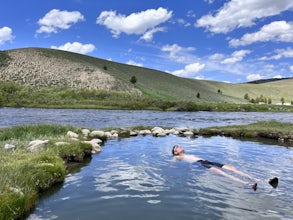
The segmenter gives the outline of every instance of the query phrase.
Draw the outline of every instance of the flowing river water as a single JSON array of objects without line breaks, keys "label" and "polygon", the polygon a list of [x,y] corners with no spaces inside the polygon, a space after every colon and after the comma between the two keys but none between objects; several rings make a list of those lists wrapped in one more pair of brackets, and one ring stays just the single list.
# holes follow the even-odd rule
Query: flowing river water
[{"label": "flowing river water", "polygon": [[[83,164],[67,176],[65,182],[43,195],[33,212],[28,216],[27,220],[54,219],[151,219],[254,219],[292,219],[293,215],[293,176],[293,149],[289,147],[279,146],[277,142],[257,142],[250,140],[238,140],[231,138],[215,136],[209,137],[187,138],[171,135],[161,138],[157,138],[150,136],[140,136],[116,140],[108,140],[103,148],[102,152],[93,156],[91,160]],[[284,122],[293,122],[293,113],[253,113],[189,112],[178,112],[83,110],[18,109],[10,108],[1,108],[0,113],[0,127],[8,127],[21,124],[33,124],[44,123],[70,125],[89,128],[120,127],[141,125],[179,127],[206,127],[210,126],[244,124],[266,120],[276,120]],[[249,187],[213,172],[197,163],[193,164],[182,161],[176,161],[172,156],[171,151],[173,144],[180,144],[185,147],[186,153],[195,155],[205,159],[231,165],[263,181],[258,181],[258,188],[255,192]],[[279,177],[279,185],[275,190],[266,181],[275,176]],[[228,173],[251,183],[255,181],[229,172]]]}]

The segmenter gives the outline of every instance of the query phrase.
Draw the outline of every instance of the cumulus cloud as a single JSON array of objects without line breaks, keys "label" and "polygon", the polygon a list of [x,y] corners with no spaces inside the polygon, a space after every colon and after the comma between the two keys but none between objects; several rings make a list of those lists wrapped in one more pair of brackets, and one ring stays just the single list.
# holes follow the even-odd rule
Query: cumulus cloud
[{"label": "cumulus cloud", "polygon": [[4,44],[6,41],[10,41],[14,38],[12,34],[12,29],[8,27],[4,26],[5,27],[0,28],[0,45]]},{"label": "cumulus cloud", "polygon": [[39,19],[38,24],[41,27],[35,32],[40,33],[56,33],[61,29],[68,29],[74,24],[80,21],[84,21],[84,17],[80,12],[76,11],[68,12],[70,11],[61,11],[57,9],[53,9],[44,16],[43,18]]},{"label": "cumulus cloud", "polygon": [[[97,24],[103,25],[110,30],[113,35],[113,37],[118,38],[122,32],[129,35],[134,34],[139,35],[143,35],[149,31],[148,35],[141,39],[151,39],[153,34],[158,31],[162,30],[154,28],[170,19],[172,16],[172,11],[168,11],[167,9],[161,7],[157,9],[148,9],[148,10],[136,13],[133,13],[127,16],[122,14],[117,14],[117,11],[103,11],[99,16],[96,21]],[[150,31],[155,29],[156,30],[155,32],[150,32]]]},{"label": "cumulus cloud", "polygon": [[219,9],[215,15],[209,14],[204,16],[197,20],[195,25],[198,27],[203,27],[211,32],[216,33],[227,33],[237,28],[244,27],[249,27],[254,25],[256,20],[262,18],[277,15],[284,11],[289,10],[293,8],[293,0],[284,0],[280,1],[272,0],[232,0],[226,3],[225,3],[223,7]]},{"label": "cumulus cloud", "polygon": [[293,56],[293,49],[289,47],[290,48],[282,49],[276,49],[275,51],[275,55],[268,57],[266,56],[259,59],[260,60],[278,60],[282,58],[292,58]]},{"label": "cumulus cloud", "polygon": [[193,47],[182,47],[177,44],[173,44],[171,45],[164,45],[161,49],[161,51],[169,53],[168,54],[168,58],[173,61],[180,63],[190,63],[192,59],[194,62],[195,57],[189,53],[195,50],[195,48]]},{"label": "cumulus cloud", "polygon": [[132,60],[130,60],[125,64],[132,65],[142,67],[143,67],[143,64],[142,63],[138,63]]},{"label": "cumulus cloud", "polygon": [[290,71],[293,72],[293,65],[289,67]]},{"label": "cumulus cloud", "polygon": [[267,25],[264,25],[258,32],[252,33],[248,33],[244,35],[239,39],[233,39],[229,41],[230,46],[236,47],[249,45],[253,43],[260,42],[266,42],[270,41],[281,42],[293,42],[293,22],[279,21],[275,21]]},{"label": "cumulus cloud", "polygon": [[250,74],[248,75],[247,75],[246,79],[249,81],[253,81],[262,79],[265,77],[259,74]]},{"label": "cumulus cloud", "polygon": [[242,61],[244,57],[252,51],[249,50],[238,50],[240,51],[236,51],[232,53],[231,57],[225,59],[220,63],[223,64],[233,64],[241,61],[241,59]]},{"label": "cumulus cloud", "polygon": [[74,43],[67,42],[66,44],[59,46],[53,46],[50,48],[55,49],[56,49],[68,51],[83,54],[87,54],[95,50],[95,46],[92,44],[84,44],[77,42],[72,42]]},{"label": "cumulus cloud", "polygon": [[205,64],[197,63],[191,63],[193,64],[189,64],[184,67],[184,69],[173,71],[172,74],[175,75],[182,77],[190,77],[197,73],[205,67]]}]

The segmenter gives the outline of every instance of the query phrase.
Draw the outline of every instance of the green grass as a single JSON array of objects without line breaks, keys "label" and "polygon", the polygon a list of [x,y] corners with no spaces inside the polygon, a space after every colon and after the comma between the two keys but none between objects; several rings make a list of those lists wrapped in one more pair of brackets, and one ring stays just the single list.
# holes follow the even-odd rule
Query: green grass
[{"label": "green grass", "polygon": [[30,107],[53,108],[72,108],[95,109],[124,109],[147,110],[159,110],[182,111],[258,111],[293,112],[293,106],[277,105],[236,104],[221,102],[181,101],[173,98],[164,94],[160,94],[152,90],[144,90],[144,95],[133,94],[128,92],[118,91],[90,90],[86,89],[60,88],[53,87],[35,88],[21,85],[11,82],[2,82],[0,85],[0,106],[13,107]]},{"label": "green grass", "polygon": [[[78,132],[78,128],[73,128],[69,126],[49,125],[36,125],[34,126],[17,126],[0,130],[0,146],[4,146],[6,143],[13,144],[17,146],[16,150],[10,151],[4,150],[4,147],[0,148],[0,209],[0,219],[16,219],[21,217],[33,208],[39,196],[39,193],[50,188],[55,184],[63,182],[66,174],[66,162],[70,162],[74,156],[74,161],[81,161],[90,154],[91,146],[78,141],[71,141],[66,136],[67,131],[70,130]],[[42,150],[32,153],[25,150],[29,142],[36,139],[46,139],[50,140],[48,145]],[[66,141],[70,144],[66,145],[56,146],[54,141]]]},{"label": "green grass", "polygon": [[254,138],[261,137],[275,139],[287,137],[289,138],[291,135],[293,139],[293,123],[283,123],[275,121],[263,121],[265,122],[260,122],[254,123],[247,125],[241,125],[229,126],[219,127],[219,126],[200,129],[202,134],[213,135],[218,134],[235,137],[239,137]]}]

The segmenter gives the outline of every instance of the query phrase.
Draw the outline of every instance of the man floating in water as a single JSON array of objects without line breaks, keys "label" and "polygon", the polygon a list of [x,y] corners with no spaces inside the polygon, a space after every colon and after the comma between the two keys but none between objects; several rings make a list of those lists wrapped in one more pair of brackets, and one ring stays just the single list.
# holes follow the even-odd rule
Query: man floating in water
[{"label": "man floating in water", "polygon": [[[179,160],[184,160],[191,163],[199,163],[203,166],[216,173],[220,174],[229,178],[237,182],[243,183],[243,184],[251,186],[254,191],[256,191],[257,187],[257,183],[255,183],[251,184],[231,175],[225,172],[222,169],[227,170],[231,171],[235,173],[244,177],[246,177],[252,180],[256,180],[254,178],[248,174],[242,172],[238,170],[234,167],[229,165],[225,165],[220,163],[208,161],[193,155],[188,155],[184,153],[184,149],[183,147],[179,145],[175,145],[172,150],[172,153],[175,158]],[[275,189],[278,185],[278,179],[279,178],[275,177],[269,180],[269,184]],[[218,168],[223,168],[221,169]]]}]

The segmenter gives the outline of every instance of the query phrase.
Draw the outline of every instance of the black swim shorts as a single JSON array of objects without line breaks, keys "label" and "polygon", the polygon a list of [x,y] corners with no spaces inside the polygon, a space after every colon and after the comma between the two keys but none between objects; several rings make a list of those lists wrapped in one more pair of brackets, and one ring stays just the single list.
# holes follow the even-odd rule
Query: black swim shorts
[{"label": "black swim shorts", "polygon": [[206,160],[198,160],[200,161],[196,161],[198,162],[203,166],[207,168],[211,168],[213,166],[220,167],[221,168],[225,165],[220,163],[214,162],[213,162]]}]

